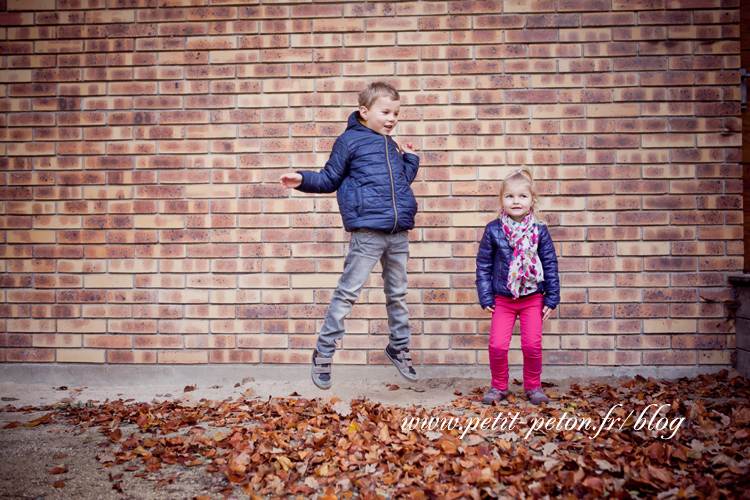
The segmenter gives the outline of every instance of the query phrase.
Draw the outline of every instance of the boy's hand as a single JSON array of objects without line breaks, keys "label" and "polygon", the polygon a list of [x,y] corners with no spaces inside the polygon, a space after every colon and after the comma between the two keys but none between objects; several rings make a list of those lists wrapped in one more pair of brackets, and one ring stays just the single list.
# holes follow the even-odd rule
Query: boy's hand
[{"label": "boy's hand", "polygon": [[492,313],[494,313],[494,306],[488,306],[484,308],[482,308],[486,311]]},{"label": "boy's hand", "polygon": [[552,311],[549,307],[545,306],[544,305],[543,310],[542,323],[544,323],[548,320],[550,316]]},{"label": "boy's hand", "polygon": [[298,188],[301,184],[303,179],[300,173],[290,173],[284,174],[280,177],[279,181],[282,187],[289,189]]},{"label": "boy's hand", "polygon": [[416,154],[416,153],[413,147],[413,144],[409,142],[406,143],[402,145],[402,149],[407,153]]}]

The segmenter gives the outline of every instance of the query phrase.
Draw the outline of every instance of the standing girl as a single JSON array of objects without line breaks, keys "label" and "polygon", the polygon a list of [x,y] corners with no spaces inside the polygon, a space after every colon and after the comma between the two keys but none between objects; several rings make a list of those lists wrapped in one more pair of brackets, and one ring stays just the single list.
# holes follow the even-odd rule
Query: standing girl
[{"label": "standing girl", "polygon": [[550,401],[541,388],[542,356],[542,326],[560,301],[556,251],[546,226],[534,211],[539,203],[530,168],[524,167],[516,170],[502,181],[499,196],[501,207],[495,220],[486,225],[476,260],[476,282],[479,302],[484,310],[492,313],[489,347],[489,358],[492,377],[491,387],[481,400],[485,405],[508,398],[508,352],[516,317],[520,317],[521,341],[524,360],[523,367],[524,389],[529,400],[534,404]]}]

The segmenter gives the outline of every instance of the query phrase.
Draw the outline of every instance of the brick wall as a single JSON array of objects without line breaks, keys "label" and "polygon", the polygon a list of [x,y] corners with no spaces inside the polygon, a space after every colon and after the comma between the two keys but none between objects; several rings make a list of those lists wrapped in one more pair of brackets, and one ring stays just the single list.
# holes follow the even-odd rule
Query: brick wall
[{"label": "brick wall", "polygon": [[[7,363],[189,364],[222,363],[307,363],[348,246],[334,197],[289,192],[278,187],[278,175],[291,169],[321,168],[363,85],[372,80],[390,80],[403,94],[397,141],[413,140],[423,161],[414,187],[420,205],[409,267],[409,297],[416,360],[429,365],[486,365],[489,318],[475,302],[474,276],[476,245],[495,208],[498,183],[516,164],[532,165],[561,262],[562,302],[544,331],[545,364],[632,367],[728,365],[735,339],[723,302],[731,298],[726,275],[743,269],[742,214],[739,9],[737,0],[543,0],[400,2],[256,2],[193,0],[0,0],[0,125],[0,281],[0,361]],[[373,274],[349,318],[340,363],[383,364],[387,324],[380,276]],[[520,363],[520,342],[514,338],[511,363]]]}]

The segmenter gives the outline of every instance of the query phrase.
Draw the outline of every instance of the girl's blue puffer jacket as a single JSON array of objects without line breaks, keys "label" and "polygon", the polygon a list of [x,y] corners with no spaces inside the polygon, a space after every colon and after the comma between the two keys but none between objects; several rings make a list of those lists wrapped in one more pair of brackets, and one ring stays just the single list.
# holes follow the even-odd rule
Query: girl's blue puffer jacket
[{"label": "girl's blue puffer jacket", "polygon": [[[479,302],[482,308],[495,305],[494,295],[500,295],[509,298],[514,298],[507,286],[508,272],[512,256],[512,249],[503,232],[500,220],[496,219],[487,224],[479,248],[476,261],[476,282]],[[538,248],[538,255],[542,265],[545,279],[539,285],[536,293],[543,293],[543,304],[551,309],[555,309],[560,300],[560,289],[557,259],[553,242],[545,225],[539,223],[538,228],[539,241]]]},{"label": "girl's blue puffer jacket", "polygon": [[349,118],[346,130],[334,143],[329,160],[321,171],[299,171],[303,179],[297,190],[312,193],[329,193],[337,191],[337,199],[345,230],[351,232],[361,228],[393,233],[413,229],[418,206],[410,186],[416,176],[419,165],[419,156],[402,152],[396,142],[388,136],[380,135],[359,122],[359,112],[355,111]]}]

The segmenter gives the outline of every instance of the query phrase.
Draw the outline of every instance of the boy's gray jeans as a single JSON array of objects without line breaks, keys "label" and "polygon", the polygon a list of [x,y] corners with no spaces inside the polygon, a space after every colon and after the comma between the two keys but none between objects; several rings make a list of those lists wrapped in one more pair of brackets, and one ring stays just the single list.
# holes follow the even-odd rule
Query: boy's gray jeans
[{"label": "boy's gray jeans", "polygon": [[323,356],[333,356],[336,348],[335,341],[343,339],[344,333],[344,320],[351,310],[363,286],[377,262],[381,261],[390,336],[390,345],[396,349],[408,348],[411,334],[406,298],[407,294],[407,275],[406,268],[409,255],[408,231],[404,231],[392,234],[369,230],[358,230],[351,235],[349,252],[345,260],[343,273],[332,296],[316,346],[318,353]]}]

